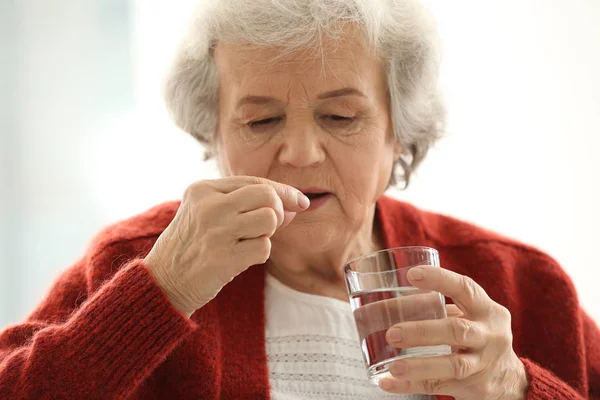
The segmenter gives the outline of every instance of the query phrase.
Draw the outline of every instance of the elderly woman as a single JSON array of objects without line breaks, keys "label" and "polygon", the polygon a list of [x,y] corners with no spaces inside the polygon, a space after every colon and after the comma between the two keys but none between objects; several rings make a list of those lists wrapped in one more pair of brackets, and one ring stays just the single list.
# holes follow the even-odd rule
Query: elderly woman
[{"label": "elderly woman", "polygon": [[[457,220],[429,213],[382,195],[388,186],[402,179],[405,183],[444,127],[444,114],[437,88],[438,57],[434,30],[425,10],[413,0],[379,1],[336,0],[220,0],[198,13],[167,80],[166,99],[177,124],[201,141],[217,159],[223,179],[196,182],[187,189],[181,202],[166,203],[106,229],[94,239],[85,255],[58,279],[48,296],[23,323],[6,329],[0,336],[0,398],[5,399],[325,399],[425,399],[435,395],[467,400],[496,399],[600,399],[600,332],[579,307],[572,283],[553,259],[534,249]],[[438,291],[453,300],[448,319],[401,323],[386,332],[389,343],[399,348],[446,344],[455,347],[451,355],[395,361],[378,387],[368,383],[343,278],[343,264],[354,257],[384,248],[417,245],[438,248],[444,268],[414,268],[408,278],[419,288]]]}]

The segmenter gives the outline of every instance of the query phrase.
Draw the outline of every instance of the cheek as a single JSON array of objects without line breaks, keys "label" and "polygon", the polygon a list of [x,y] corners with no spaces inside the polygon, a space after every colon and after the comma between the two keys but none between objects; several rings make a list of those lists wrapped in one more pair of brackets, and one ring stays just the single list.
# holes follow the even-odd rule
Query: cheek
[{"label": "cheek", "polygon": [[266,146],[262,147],[258,147],[235,135],[230,134],[226,134],[219,139],[218,158],[221,169],[223,175],[244,175],[251,176],[266,177],[274,158],[274,156]]},{"label": "cheek", "polygon": [[341,168],[339,168],[343,187],[348,194],[365,204],[370,204],[379,198],[383,193],[387,187],[391,173],[393,164],[393,150],[392,145],[380,142],[376,143],[364,143],[359,146],[354,147],[351,151],[347,150],[341,153],[343,156],[338,158]]}]

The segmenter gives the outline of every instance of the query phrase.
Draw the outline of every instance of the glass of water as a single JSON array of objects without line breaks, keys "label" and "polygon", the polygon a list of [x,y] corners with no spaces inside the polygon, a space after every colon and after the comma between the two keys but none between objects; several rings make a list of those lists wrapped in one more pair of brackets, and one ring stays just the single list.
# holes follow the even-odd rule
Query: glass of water
[{"label": "glass of water", "polygon": [[390,376],[389,365],[394,360],[413,357],[429,357],[450,354],[451,348],[445,345],[408,348],[397,348],[386,342],[386,331],[397,323],[412,321],[447,318],[444,296],[437,292],[420,290],[409,283],[407,273],[413,266],[424,265],[440,267],[438,251],[427,247],[404,247],[383,250],[360,257],[347,263],[344,268],[345,277],[354,316],[360,339],[360,343],[370,382],[377,385],[382,378]]}]

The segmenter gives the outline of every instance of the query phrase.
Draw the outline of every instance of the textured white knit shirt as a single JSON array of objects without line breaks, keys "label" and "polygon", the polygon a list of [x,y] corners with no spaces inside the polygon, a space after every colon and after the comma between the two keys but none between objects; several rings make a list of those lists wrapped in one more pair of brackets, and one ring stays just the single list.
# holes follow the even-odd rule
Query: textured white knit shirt
[{"label": "textured white knit shirt", "polygon": [[433,397],[421,395],[395,395],[386,393],[368,381],[365,367],[360,348],[358,334],[349,303],[326,297],[303,293],[286,286],[271,275],[267,275],[266,294],[266,348],[268,360],[269,379],[272,387],[271,400],[327,399],[336,400],[364,400],[368,399],[411,400],[429,400]]}]

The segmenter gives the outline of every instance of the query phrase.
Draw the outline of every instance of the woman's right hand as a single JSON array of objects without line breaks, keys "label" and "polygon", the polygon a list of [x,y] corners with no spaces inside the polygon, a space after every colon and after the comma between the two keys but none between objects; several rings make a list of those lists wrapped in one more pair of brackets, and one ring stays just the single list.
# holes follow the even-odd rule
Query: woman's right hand
[{"label": "woman's right hand", "polygon": [[297,213],[306,209],[310,203],[306,196],[291,186],[256,177],[243,177],[242,176],[196,182],[187,188],[180,206],[173,220],[160,236],[143,262],[176,308],[187,317],[214,298],[222,288],[236,276],[252,265],[265,263],[270,256],[272,235],[291,221]]}]

